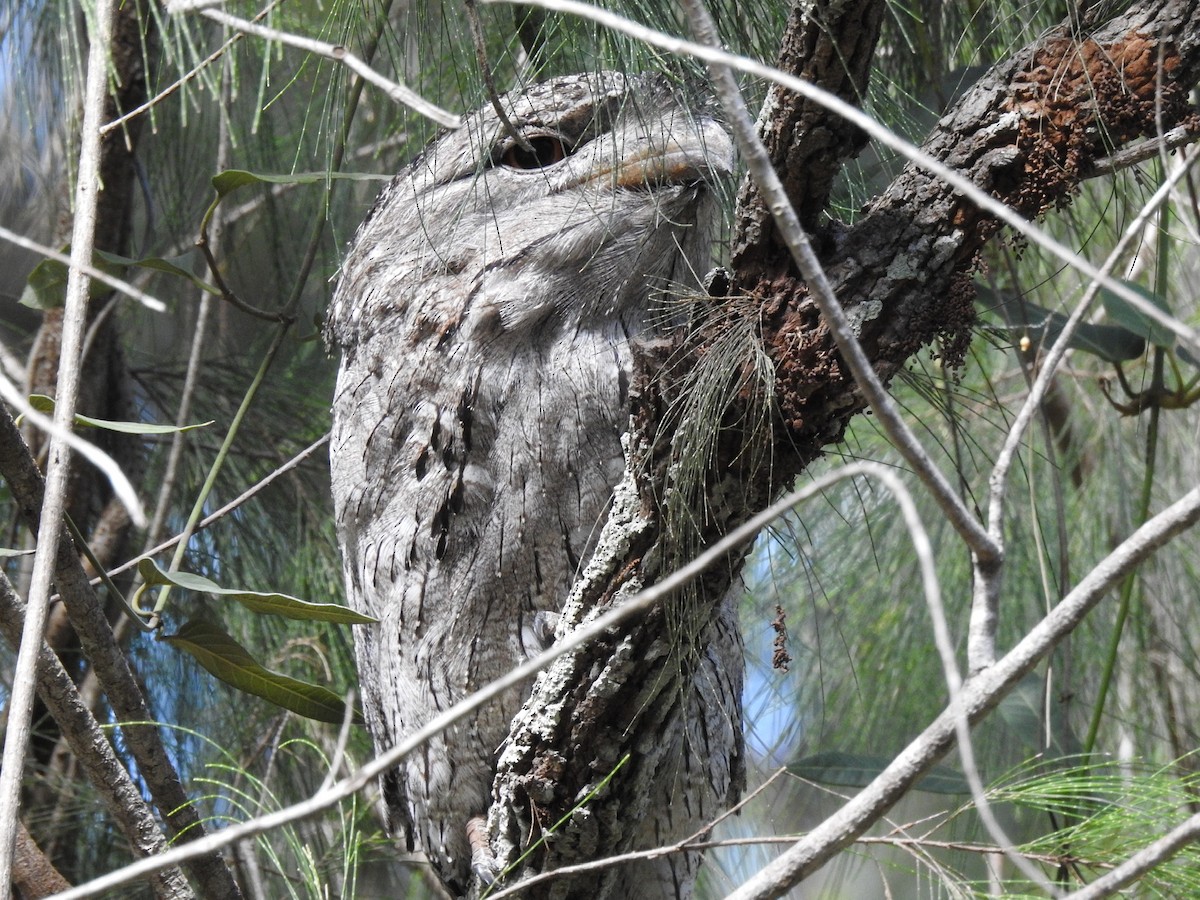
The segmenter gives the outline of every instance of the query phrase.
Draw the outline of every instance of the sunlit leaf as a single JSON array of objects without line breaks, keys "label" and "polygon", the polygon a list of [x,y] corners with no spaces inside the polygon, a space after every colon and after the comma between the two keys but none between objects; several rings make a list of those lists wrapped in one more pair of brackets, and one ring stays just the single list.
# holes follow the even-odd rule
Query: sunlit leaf
[{"label": "sunlit leaf", "polygon": [[311,602],[288,595],[271,592],[259,592],[222,587],[204,576],[186,572],[167,573],[151,559],[142,559],[138,565],[139,572],[147,585],[172,585],[191,591],[209,594],[217,598],[230,599],[257,613],[277,615],[297,620],[320,621],[341,624],[365,624],[377,621],[340,604]]}]

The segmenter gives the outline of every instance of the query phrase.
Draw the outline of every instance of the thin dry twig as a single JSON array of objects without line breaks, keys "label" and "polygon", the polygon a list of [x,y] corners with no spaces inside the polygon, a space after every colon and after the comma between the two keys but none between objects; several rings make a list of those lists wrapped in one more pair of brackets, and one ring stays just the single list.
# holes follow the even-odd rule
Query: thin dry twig
[{"label": "thin dry twig", "polygon": [[1089,176],[1102,176],[1111,175],[1153,158],[1196,142],[1200,139],[1200,135],[1184,124],[1162,134],[1116,152],[1095,162],[1089,171]]},{"label": "thin dry twig", "polygon": [[532,154],[536,154],[528,139],[514,126],[500,100],[487,53],[483,30],[475,0],[463,0],[472,39],[475,49],[476,57],[490,103],[506,133],[524,150]]}]

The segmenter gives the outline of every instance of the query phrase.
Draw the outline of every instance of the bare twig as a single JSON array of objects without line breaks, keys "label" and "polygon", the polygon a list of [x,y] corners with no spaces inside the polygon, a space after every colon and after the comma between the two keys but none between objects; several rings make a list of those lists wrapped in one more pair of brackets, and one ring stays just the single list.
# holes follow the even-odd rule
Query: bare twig
[{"label": "bare twig", "polygon": [[[435,735],[548,666],[556,658],[597,637],[620,622],[644,612],[747,541],[780,516],[850,474],[869,471],[868,464],[856,464],[819,478],[768,508],[658,584],[574,632],[553,647],[454,705],[397,745],[336,784],[306,800],[176,848],[156,859],[139,861],[59,895],[60,900],[80,900],[141,878],[152,872],[316,814],[360,790]],[[995,666],[965,684],[960,699],[963,711],[972,722],[994,707],[1011,688],[1064,638],[1123,576],[1171,539],[1200,521],[1200,487],[1147,521],[1100,563]],[[953,742],[958,714],[943,712],[885,771],[834,815],[731,895],[739,900],[776,896],[858,837],[947,752]]]},{"label": "bare twig", "polygon": [[500,100],[488,58],[483,30],[475,0],[463,0],[477,61],[479,66],[489,100],[505,131],[520,147],[528,152],[536,155],[529,141],[513,124]]},{"label": "bare twig", "polygon": [[[716,63],[709,63],[710,74],[742,155],[771,214],[859,387],[890,438],[921,479],[969,547],[981,570],[998,575],[1003,544],[985,531],[903,420],[871,364],[831,287],[762,142],[729,67]],[[1026,875],[1053,893],[1052,885],[1029,862],[1011,852],[1012,844],[991,812],[974,759],[968,721],[958,701],[962,680],[934,573],[932,549],[909,495],[897,493],[895,498],[902,509],[920,561],[936,643],[943,666],[964,770],[980,817],[996,841]],[[692,31],[702,45],[718,46],[718,39],[713,21],[701,0],[683,0]]]},{"label": "bare twig", "polygon": [[[156,727],[141,727],[131,724],[151,720],[140,686],[130,669],[128,660],[114,638],[102,604],[92,588],[69,538],[60,538],[54,580],[85,653],[95,671],[117,720],[121,722],[124,739],[136,762],[139,771],[172,835],[201,835],[204,829],[195,808],[191,805]],[[17,506],[35,527],[44,494],[43,478],[8,411],[0,409],[0,470]],[[217,856],[208,856],[188,866],[209,897],[236,897],[236,888],[223,861]]]},{"label": "bare twig", "polygon": [[1095,162],[1088,172],[1088,177],[1095,177],[1111,175],[1140,163],[1200,140],[1200,135],[1184,124],[1162,134],[1116,152]]}]

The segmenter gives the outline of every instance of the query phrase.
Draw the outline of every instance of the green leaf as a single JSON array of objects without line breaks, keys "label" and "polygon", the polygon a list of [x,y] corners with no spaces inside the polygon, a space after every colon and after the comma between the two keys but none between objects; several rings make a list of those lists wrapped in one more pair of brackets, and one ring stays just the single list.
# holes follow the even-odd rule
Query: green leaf
[{"label": "green leaf", "polygon": [[[61,307],[64,303],[68,271],[67,265],[56,260],[44,259],[38,263],[30,273],[19,302],[28,307],[45,310]],[[204,291],[216,295],[221,294],[218,289],[179,264],[188,262],[187,256],[176,257],[175,261],[158,257],[136,259],[96,250],[93,255],[92,266],[115,278],[124,278],[131,267],[148,269],[182,277]],[[111,292],[112,288],[97,279],[91,279],[89,286],[89,297],[101,297]],[[62,253],[69,253],[69,246],[62,248]]]},{"label": "green leaf", "polygon": [[243,170],[230,169],[220,172],[212,178],[212,184],[220,199],[243,186],[254,184],[305,184],[322,183],[331,180],[374,181],[389,181],[391,176],[368,173],[330,172],[310,172],[281,175],[256,173]]},{"label": "green leaf", "polygon": [[37,551],[33,549],[25,550],[20,550],[9,548],[0,548],[0,558],[11,558],[32,555]]},{"label": "green leaf", "polygon": [[183,278],[202,290],[215,296],[219,296],[221,292],[217,287],[207,282],[182,265],[190,263],[190,255],[184,255],[170,259],[158,257],[148,257],[135,259],[121,256],[103,251],[97,251],[96,255],[112,265],[142,268],[161,272]]},{"label": "green leaf", "polygon": [[[1148,317],[1122,297],[1105,287],[1101,287],[1100,292],[1105,310],[1114,321],[1156,346],[1166,348],[1173,347],[1176,339],[1173,332]],[[1121,283],[1142,297],[1155,307],[1169,315],[1170,311],[1166,299],[1137,283],[1123,280]]]},{"label": "green leaf", "polygon": [[[240,691],[256,696],[303,716],[327,723],[340,724],[345,720],[346,708],[343,699],[329,689],[293,678],[264,668],[234,639],[213,622],[194,620],[184,624],[175,634],[163,637],[166,642],[194,657],[201,666],[216,678]],[[353,722],[363,724],[361,714],[354,710]]]},{"label": "green leaf", "polygon": [[[998,328],[1015,342],[1027,337],[1035,345],[1050,345],[1058,339],[1067,321],[1067,316],[1047,310],[1013,295],[996,293],[980,286],[978,295],[989,299],[993,308],[1003,308],[1007,324]],[[1122,326],[1087,323],[1079,323],[1067,344],[1070,348],[1089,353],[1108,362],[1116,363],[1139,358],[1146,352],[1144,338]]]},{"label": "green leaf", "polygon": [[[892,756],[880,754],[855,754],[836,751],[827,751],[807,757],[787,767],[789,772],[804,779],[826,784],[851,787],[864,787],[882,772],[893,760]],[[956,794],[969,793],[970,789],[963,775],[948,767],[939,765],[934,767],[916,783],[915,789],[937,794]]]},{"label": "green leaf", "polygon": [[[47,310],[62,307],[65,302],[68,268],[66,264],[54,259],[43,259],[31,270],[19,301],[24,306],[36,309]],[[95,254],[91,265],[111,276],[119,278],[125,274],[124,266],[106,261]],[[96,279],[89,279],[89,297],[99,297],[111,292],[111,288]],[[61,250],[64,254],[71,252],[68,245]]]},{"label": "green leaf", "polygon": [[185,572],[166,573],[152,559],[144,559],[138,562],[139,573],[147,585],[171,585],[195,592],[206,593],[218,598],[232,599],[255,613],[277,615],[296,620],[328,622],[338,624],[367,624],[378,620],[359,613],[345,606],[331,603],[317,603],[278,593],[249,591],[222,587],[204,576]]},{"label": "green leaf", "polygon": [[[147,423],[105,420],[82,415],[77,413],[74,417],[74,421],[79,424],[127,434],[144,435],[158,435],[189,431],[211,425],[213,421],[182,426],[177,426]],[[55,400],[47,395],[36,394],[29,396],[29,404],[36,410],[48,415],[53,413],[55,406]]]}]

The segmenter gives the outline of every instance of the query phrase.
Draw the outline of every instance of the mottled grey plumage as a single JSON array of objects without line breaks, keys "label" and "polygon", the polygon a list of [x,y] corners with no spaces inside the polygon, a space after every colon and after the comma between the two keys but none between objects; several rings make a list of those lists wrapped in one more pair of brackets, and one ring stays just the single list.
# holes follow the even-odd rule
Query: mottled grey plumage
[{"label": "mottled grey plumage", "polygon": [[[580,562],[586,560],[623,467],[619,437],[627,426],[632,341],[652,335],[672,314],[663,296],[695,285],[709,265],[714,198],[704,181],[730,173],[730,140],[714,122],[688,114],[662,81],[603,73],[554,79],[500,100],[537,155],[516,146],[490,106],[467,118],[464,127],[437,140],[385,190],[356,238],[331,309],[327,337],[343,354],[336,390],[331,451],[334,495],[349,601],[381,622],[355,630],[364,711],[379,749],[389,747],[446,708],[539,650],[534,615],[560,609]],[[489,806],[495,755],[524,696],[514,692],[429,742],[384,783],[389,813],[427,855],[452,893],[465,893],[471,876],[466,822]],[[675,837],[695,819],[676,811]]]}]

